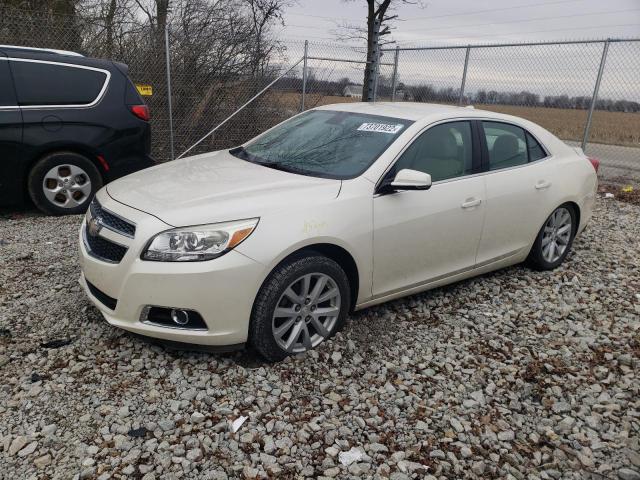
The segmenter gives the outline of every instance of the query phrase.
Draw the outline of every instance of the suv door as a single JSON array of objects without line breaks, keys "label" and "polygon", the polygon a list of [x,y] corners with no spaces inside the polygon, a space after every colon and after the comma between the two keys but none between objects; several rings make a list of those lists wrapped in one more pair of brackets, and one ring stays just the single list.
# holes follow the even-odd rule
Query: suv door
[{"label": "suv door", "polygon": [[481,137],[483,144],[485,169],[489,170],[486,175],[486,212],[484,229],[478,250],[477,264],[489,263],[521,254],[530,247],[546,217],[551,213],[547,204],[552,203],[553,191],[560,186],[552,184],[552,163],[546,159],[548,154],[539,142],[528,132],[519,126],[503,122],[483,121]]},{"label": "suv door", "polygon": [[0,51],[0,204],[18,204],[22,203],[24,191],[23,185],[18,174],[22,169],[22,140],[23,128],[21,111],[16,100],[15,92],[9,64],[6,56]]},{"label": "suv door", "polygon": [[374,297],[388,295],[422,285],[473,268],[484,219],[485,184],[483,175],[472,175],[480,169],[480,154],[477,142],[473,140],[476,133],[470,121],[444,122],[430,127],[405,149],[395,164],[385,176],[383,183],[391,180],[399,170],[407,168],[429,173],[432,177],[432,187],[428,190],[416,191],[401,191],[389,194],[375,196],[373,202],[374,231],[373,236],[374,259],[373,292]]}]

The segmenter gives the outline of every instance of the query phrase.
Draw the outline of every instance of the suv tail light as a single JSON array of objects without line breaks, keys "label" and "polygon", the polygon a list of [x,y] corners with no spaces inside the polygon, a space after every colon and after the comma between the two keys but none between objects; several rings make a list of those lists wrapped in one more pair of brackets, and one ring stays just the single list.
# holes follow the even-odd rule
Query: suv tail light
[{"label": "suv tail light", "polygon": [[129,106],[129,107],[131,111],[134,115],[142,120],[147,121],[149,121],[150,117],[150,114],[148,106],[143,104],[144,105],[135,105]]},{"label": "suv tail light", "polygon": [[598,159],[591,157],[587,157],[587,158],[590,162],[594,168],[597,174],[600,165],[600,161]]}]

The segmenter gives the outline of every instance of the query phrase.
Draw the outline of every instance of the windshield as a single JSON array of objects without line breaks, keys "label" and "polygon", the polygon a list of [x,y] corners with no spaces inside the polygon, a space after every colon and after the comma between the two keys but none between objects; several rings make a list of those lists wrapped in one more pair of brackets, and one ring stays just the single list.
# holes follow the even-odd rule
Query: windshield
[{"label": "windshield", "polygon": [[229,152],[240,158],[269,167],[307,175],[329,178],[344,179],[357,177],[365,171],[412,122],[404,119],[357,113],[321,110],[313,110],[300,115],[282,124],[243,147],[239,147]]}]

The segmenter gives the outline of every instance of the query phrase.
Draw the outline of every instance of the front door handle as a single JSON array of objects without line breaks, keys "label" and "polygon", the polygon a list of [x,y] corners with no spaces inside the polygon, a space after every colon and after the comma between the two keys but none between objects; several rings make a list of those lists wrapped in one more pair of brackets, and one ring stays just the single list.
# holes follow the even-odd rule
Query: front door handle
[{"label": "front door handle", "polygon": [[481,204],[481,199],[474,198],[470,198],[461,204],[461,208],[466,209],[471,208],[477,206]]},{"label": "front door handle", "polygon": [[536,189],[541,190],[548,188],[551,186],[551,182],[547,181],[541,180],[535,186]]}]

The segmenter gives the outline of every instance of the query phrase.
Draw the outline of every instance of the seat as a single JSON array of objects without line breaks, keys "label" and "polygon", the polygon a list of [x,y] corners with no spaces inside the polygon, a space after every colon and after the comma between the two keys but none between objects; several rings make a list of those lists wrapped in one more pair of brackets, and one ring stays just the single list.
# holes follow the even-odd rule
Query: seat
[{"label": "seat", "polygon": [[526,162],[522,152],[520,152],[518,140],[516,136],[509,134],[504,134],[497,137],[493,145],[490,157],[490,168],[493,169],[507,168],[513,166],[520,165]]},{"label": "seat", "polygon": [[445,134],[431,135],[422,142],[416,154],[412,163],[412,168],[421,171],[429,173],[432,177],[432,181],[438,181],[462,175],[464,171],[464,164],[461,150],[458,146],[455,135],[449,131]]}]

